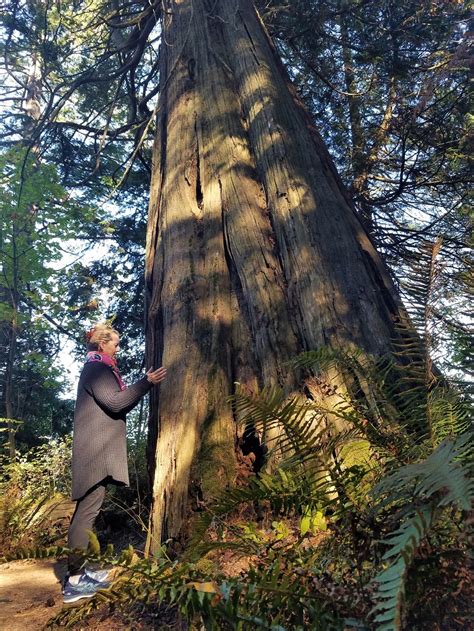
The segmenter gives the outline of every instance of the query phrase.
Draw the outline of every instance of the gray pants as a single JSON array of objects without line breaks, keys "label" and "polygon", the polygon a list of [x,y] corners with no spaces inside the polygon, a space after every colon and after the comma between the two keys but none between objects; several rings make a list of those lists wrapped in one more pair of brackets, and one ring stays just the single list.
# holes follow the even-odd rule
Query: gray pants
[{"label": "gray pants", "polygon": [[[72,550],[82,550],[86,553],[89,542],[89,538],[87,530],[93,530],[94,523],[104,501],[107,482],[103,481],[94,486],[81,498],[77,501],[75,510],[71,520],[68,532],[68,540],[67,545]],[[83,555],[79,552],[69,553],[68,562],[68,570],[69,574],[76,574],[80,572],[83,562]]]}]

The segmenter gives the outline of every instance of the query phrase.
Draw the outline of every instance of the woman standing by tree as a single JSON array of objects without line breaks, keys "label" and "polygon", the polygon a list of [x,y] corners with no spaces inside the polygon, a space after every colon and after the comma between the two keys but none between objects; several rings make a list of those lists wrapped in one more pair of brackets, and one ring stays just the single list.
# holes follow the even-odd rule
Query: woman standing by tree
[{"label": "woman standing by tree", "polygon": [[119,349],[119,333],[106,324],[99,324],[86,334],[88,350],[87,359],[79,380],[74,420],[72,468],[72,499],[76,501],[76,507],[69,527],[68,546],[72,551],[68,561],[68,574],[64,587],[64,602],[73,602],[82,598],[93,596],[98,589],[108,586],[103,574],[83,568],[83,554],[79,551],[86,551],[89,542],[88,531],[92,529],[103,502],[107,484],[129,485],[127,461],[126,434],[126,415],[152,387],[162,381],[166,375],[166,369],[162,367],[156,370],[150,369],[143,378],[128,387],[124,383],[118,370],[115,357]]}]

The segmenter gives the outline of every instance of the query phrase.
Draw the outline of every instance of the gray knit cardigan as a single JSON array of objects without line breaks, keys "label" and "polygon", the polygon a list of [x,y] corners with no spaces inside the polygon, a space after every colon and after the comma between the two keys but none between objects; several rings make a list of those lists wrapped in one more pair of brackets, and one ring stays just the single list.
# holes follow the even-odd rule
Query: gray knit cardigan
[{"label": "gray knit cardigan", "polygon": [[126,432],[126,415],[148,391],[152,385],[145,377],[122,391],[111,368],[102,362],[91,362],[84,365],[79,381],[74,420],[72,463],[72,499],[77,500],[83,497],[91,487],[109,477],[110,482],[129,485],[127,457]]}]

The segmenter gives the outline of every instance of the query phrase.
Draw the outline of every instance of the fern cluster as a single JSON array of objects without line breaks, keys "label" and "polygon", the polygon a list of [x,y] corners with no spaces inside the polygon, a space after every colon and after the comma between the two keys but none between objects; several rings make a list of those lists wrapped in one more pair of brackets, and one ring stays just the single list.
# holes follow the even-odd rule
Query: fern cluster
[{"label": "fern cluster", "polygon": [[13,461],[6,459],[0,462],[0,505],[1,525],[0,553],[35,544],[48,546],[64,536],[64,528],[72,509],[72,503],[68,501],[71,475],[71,437],[54,440],[35,448],[24,454],[18,453]]},{"label": "fern cluster", "polygon": [[[341,396],[329,410],[319,401],[297,396],[288,399],[280,389],[268,389],[256,395],[239,388],[232,402],[243,425],[260,435],[280,436],[274,446],[278,464],[247,479],[245,484],[226,490],[193,519],[193,536],[178,561],[168,558],[165,546],[155,559],[140,558],[131,547],[117,557],[111,548],[101,557],[97,542],[92,547],[93,559],[121,569],[114,585],[81,605],[60,612],[50,624],[71,626],[102,605],[172,607],[193,627],[213,631],[231,629],[271,629],[275,631],[374,629],[382,631],[437,628],[430,623],[423,627],[423,615],[435,606],[442,590],[458,594],[446,606],[445,617],[450,615],[449,607],[457,607],[453,629],[464,629],[467,623],[465,570],[469,529],[467,517],[473,501],[471,434],[468,423],[469,406],[461,392],[448,388],[441,379],[423,387],[415,366],[407,365],[403,380],[393,362],[384,358],[371,363],[359,353],[336,354],[325,349],[297,358],[297,368],[327,375],[329,365],[351,375],[352,390]],[[451,563],[457,583],[443,586],[447,557]],[[246,560],[238,574],[222,563],[223,558]],[[329,414],[343,421],[340,432],[330,431]],[[432,585],[442,585],[425,597],[426,572]],[[41,550],[31,551],[32,557],[45,553]]]}]

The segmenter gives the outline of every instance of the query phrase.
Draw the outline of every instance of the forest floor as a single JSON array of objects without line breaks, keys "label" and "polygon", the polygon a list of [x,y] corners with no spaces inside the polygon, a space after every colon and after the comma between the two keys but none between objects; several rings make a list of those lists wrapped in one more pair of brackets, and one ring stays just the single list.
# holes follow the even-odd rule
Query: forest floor
[{"label": "forest floor", "polygon": [[[86,601],[82,600],[70,605],[63,605],[61,587],[66,571],[66,562],[51,559],[11,561],[0,565],[0,631],[41,631],[47,627],[49,621],[65,607],[74,607]],[[183,631],[189,627],[173,611],[160,609],[146,612],[134,616],[137,612],[131,611],[127,613],[118,611],[111,613],[106,605],[70,628],[80,631],[141,631],[164,630]],[[237,572],[247,566],[247,562],[232,560],[232,571]]]},{"label": "forest floor", "polygon": [[[85,599],[69,605],[64,605],[61,590],[62,583],[66,572],[66,560],[50,559],[25,559],[0,563],[0,631],[40,631],[55,627],[48,627],[48,623],[64,608],[70,609],[83,604]],[[183,631],[190,628],[176,612],[175,608],[157,605],[146,607],[136,604],[125,610],[114,609],[105,604],[69,628],[79,631]],[[218,566],[220,571],[229,576],[235,576],[247,571],[253,561],[251,557],[242,557],[231,550],[216,551],[214,557],[203,559],[202,571],[211,571],[214,566]],[[119,551],[131,543],[137,551],[144,542],[136,532],[124,528],[115,532],[106,532],[103,523],[99,523],[100,528],[98,534],[102,544],[113,542],[115,550]],[[318,536],[312,537],[310,543],[314,546],[318,545],[325,534],[320,532]],[[67,526],[63,525],[58,531],[63,532]],[[109,518],[111,522],[117,521]]]},{"label": "forest floor", "polygon": [[[0,630],[5,631],[40,631],[45,628],[49,620],[59,612],[64,606],[61,591],[61,584],[66,571],[66,563],[48,559],[38,560],[22,560],[10,562],[0,565]],[[88,618],[86,622],[72,628],[93,631],[135,631],[160,628],[138,620],[131,625],[129,620],[119,614],[111,614],[107,611],[96,613]],[[74,607],[74,604],[66,607]]]},{"label": "forest floor", "polygon": [[35,631],[43,629],[49,619],[62,608],[61,580],[65,573],[65,567],[54,560],[21,560],[0,565],[0,629],[7,631]]}]

